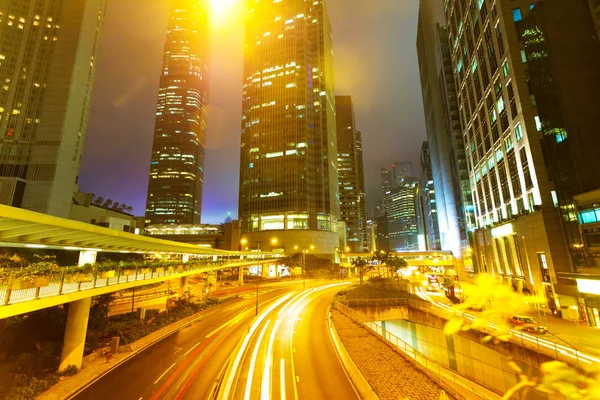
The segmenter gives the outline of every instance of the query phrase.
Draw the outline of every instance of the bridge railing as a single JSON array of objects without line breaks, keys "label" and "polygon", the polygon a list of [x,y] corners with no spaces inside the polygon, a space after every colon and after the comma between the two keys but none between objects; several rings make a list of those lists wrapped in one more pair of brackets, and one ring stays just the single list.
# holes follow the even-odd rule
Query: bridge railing
[{"label": "bridge railing", "polygon": [[348,307],[382,307],[405,306],[409,306],[419,308],[430,308],[430,303],[422,300],[406,297],[408,298],[391,298],[369,299],[348,299],[341,302],[343,304]]},{"label": "bridge railing", "polygon": [[132,282],[163,278],[167,279],[180,276],[212,271],[217,269],[232,268],[240,266],[259,264],[275,260],[275,258],[266,258],[258,260],[246,260],[237,262],[223,261],[211,261],[203,263],[186,264],[162,267],[158,266],[118,267],[113,270],[101,270],[97,268],[83,272],[71,269],[63,268],[56,273],[44,276],[31,276],[25,277],[21,271],[15,271],[6,275],[0,283],[0,306],[28,301],[80,291]]}]

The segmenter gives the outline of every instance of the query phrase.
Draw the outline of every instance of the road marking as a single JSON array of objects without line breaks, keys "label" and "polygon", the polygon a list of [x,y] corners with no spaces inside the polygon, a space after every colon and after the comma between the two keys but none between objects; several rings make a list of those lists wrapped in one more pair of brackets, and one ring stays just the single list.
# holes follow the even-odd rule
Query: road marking
[{"label": "road marking", "polygon": [[206,338],[209,338],[215,334],[220,330],[226,326],[231,322],[229,321],[227,321],[227,322],[217,328],[207,335]]},{"label": "road marking", "polygon": [[251,388],[254,370],[257,358],[258,353],[262,340],[269,325],[271,321],[269,318],[261,331],[253,351],[249,368],[248,376],[247,378],[244,396],[244,400],[250,400],[251,392]]},{"label": "road marking", "polygon": [[296,382],[299,383],[300,379],[300,378],[297,374],[296,378]]},{"label": "road marking", "polygon": [[175,352],[173,353],[175,354],[183,349],[181,348],[176,348]]},{"label": "road marking", "polygon": [[184,356],[186,356],[193,350],[200,345],[201,342],[199,342],[191,348],[185,353],[184,352]]},{"label": "road marking", "polygon": [[154,384],[156,384],[171,370],[176,364],[177,363],[173,363],[159,378],[155,381],[154,380]]},{"label": "road marking", "polygon": [[285,374],[285,365],[284,358],[280,358],[280,384],[281,400],[286,400],[286,395]]}]

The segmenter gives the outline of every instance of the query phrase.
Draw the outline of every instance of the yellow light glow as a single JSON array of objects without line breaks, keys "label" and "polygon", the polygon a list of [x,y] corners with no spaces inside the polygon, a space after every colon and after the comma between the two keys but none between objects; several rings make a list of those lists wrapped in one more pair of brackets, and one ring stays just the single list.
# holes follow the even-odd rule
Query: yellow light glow
[{"label": "yellow light glow", "polygon": [[213,25],[221,26],[225,23],[232,22],[237,19],[241,16],[241,0],[210,0],[210,4],[211,8]]}]

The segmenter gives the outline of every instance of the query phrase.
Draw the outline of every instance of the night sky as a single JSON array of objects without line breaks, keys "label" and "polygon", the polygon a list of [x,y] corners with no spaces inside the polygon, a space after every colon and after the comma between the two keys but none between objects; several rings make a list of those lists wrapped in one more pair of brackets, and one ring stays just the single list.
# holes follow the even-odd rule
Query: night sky
[{"label": "night sky", "polygon": [[[416,38],[418,4],[416,0],[384,0],[370,1],[348,0],[327,0],[333,29],[336,94],[352,96],[355,103],[356,123],[363,136],[366,190],[369,207],[380,197],[379,169],[398,161],[413,161],[413,171],[418,172],[420,149],[425,133],[415,42]],[[133,206],[135,215],[144,215],[157,93],[168,14],[168,2],[141,0],[109,0],[101,45],[90,119],[79,182],[81,190]],[[226,24],[214,29],[203,208],[202,223],[221,223],[230,211],[233,218],[237,216],[243,41],[242,10]]]}]

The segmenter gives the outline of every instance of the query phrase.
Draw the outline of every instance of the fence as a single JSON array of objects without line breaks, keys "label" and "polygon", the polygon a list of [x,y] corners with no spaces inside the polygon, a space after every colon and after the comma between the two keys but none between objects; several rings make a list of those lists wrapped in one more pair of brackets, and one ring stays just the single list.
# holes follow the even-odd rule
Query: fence
[{"label": "fence", "polygon": [[392,298],[370,299],[350,299],[340,302],[348,307],[381,307],[404,306],[409,306],[419,308],[430,308],[430,303],[422,300],[406,297],[408,298]]},{"label": "fence", "polygon": [[[334,308],[347,316],[356,322],[360,323],[376,334],[380,336],[397,350],[403,354],[408,361],[412,363],[415,368],[421,371],[431,378],[439,383],[449,394],[453,394],[456,398],[501,399],[501,394],[476,384],[466,377],[455,371],[449,369],[437,362],[432,360],[398,337],[385,330],[379,325],[373,322],[363,322],[363,317],[360,313],[339,302],[334,302]],[[395,299],[398,300],[413,300],[411,299]]]},{"label": "fence", "polygon": [[140,267],[134,268],[120,267],[110,271],[100,271],[95,268],[88,273],[73,272],[68,274],[66,268],[58,273],[48,276],[35,277],[31,279],[20,279],[20,270],[6,277],[0,285],[0,305],[7,305],[80,291],[132,282],[165,278],[171,279],[198,273],[207,272],[223,268],[233,268],[241,266],[258,264],[273,261],[264,259],[259,261],[249,261],[233,263],[211,261],[206,263],[165,267]]}]

